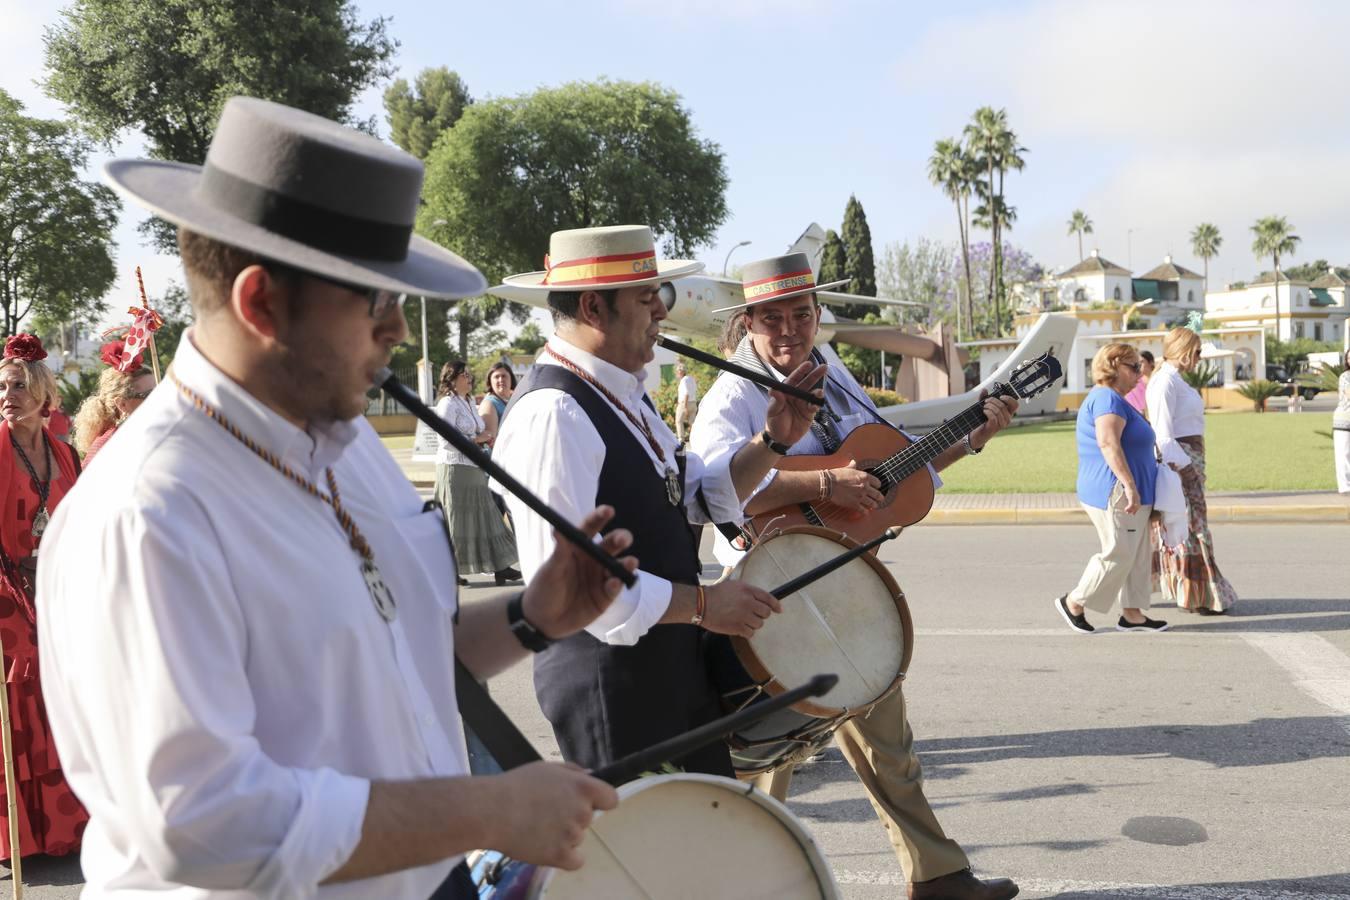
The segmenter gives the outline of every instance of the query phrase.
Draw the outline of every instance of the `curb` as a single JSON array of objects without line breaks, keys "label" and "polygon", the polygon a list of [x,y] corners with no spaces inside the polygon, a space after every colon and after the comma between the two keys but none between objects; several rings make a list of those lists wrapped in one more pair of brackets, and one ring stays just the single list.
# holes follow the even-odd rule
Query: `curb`
[{"label": "curb", "polygon": [[[949,525],[1049,525],[1082,524],[1087,522],[1086,516],[1080,509],[1012,508],[993,508],[989,509],[935,509],[923,520],[926,524]],[[1236,523],[1350,523],[1350,506],[1312,505],[1264,506],[1234,506],[1209,506],[1209,521]]]}]

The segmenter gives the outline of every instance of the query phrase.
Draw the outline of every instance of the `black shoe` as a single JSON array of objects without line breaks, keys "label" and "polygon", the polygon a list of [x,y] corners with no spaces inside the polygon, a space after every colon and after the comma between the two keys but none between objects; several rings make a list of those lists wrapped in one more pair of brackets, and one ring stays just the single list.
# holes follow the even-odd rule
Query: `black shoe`
[{"label": "black shoe", "polygon": [[498,571],[494,574],[495,585],[500,586],[504,585],[510,582],[522,580],[522,573],[513,568],[509,567]]},{"label": "black shoe", "polygon": [[1071,629],[1080,634],[1091,634],[1096,630],[1086,619],[1084,613],[1073,614],[1067,606],[1067,594],[1055,599],[1055,607],[1059,612]]},{"label": "black shoe", "polygon": [[1194,610],[1195,613],[1202,616],[1220,616],[1226,614],[1226,610],[1218,610],[1210,608],[1201,607]]},{"label": "black shoe", "polygon": [[1135,633],[1151,633],[1165,631],[1169,629],[1168,623],[1161,620],[1156,620],[1146,617],[1143,623],[1131,623],[1122,616],[1119,620],[1117,626],[1117,631]]},{"label": "black shoe", "polygon": [[458,585],[462,587],[464,586],[468,586],[469,584],[468,580],[462,577],[458,577],[457,580]]}]

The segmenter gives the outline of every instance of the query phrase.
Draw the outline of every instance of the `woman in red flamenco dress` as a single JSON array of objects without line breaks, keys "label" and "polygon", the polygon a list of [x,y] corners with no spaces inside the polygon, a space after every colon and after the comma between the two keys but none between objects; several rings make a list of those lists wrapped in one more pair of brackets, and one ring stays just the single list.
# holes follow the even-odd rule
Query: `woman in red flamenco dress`
[{"label": "woman in red flamenco dress", "polygon": [[[32,590],[41,535],[54,509],[74,484],[80,468],[74,449],[50,436],[44,424],[58,394],[54,376],[43,361],[47,355],[36,336],[20,334],[6,340],[0,366],[0,635],[3,641],[5,686],[9,705],[18,805],[20,856],[35,854],[64,855],[79,850],[88,815],[66,782],[50,732],[39,677],[35,605]],[[9,839],[8,796],[0,804],[0,859],[10,860],[14,852]]]}]

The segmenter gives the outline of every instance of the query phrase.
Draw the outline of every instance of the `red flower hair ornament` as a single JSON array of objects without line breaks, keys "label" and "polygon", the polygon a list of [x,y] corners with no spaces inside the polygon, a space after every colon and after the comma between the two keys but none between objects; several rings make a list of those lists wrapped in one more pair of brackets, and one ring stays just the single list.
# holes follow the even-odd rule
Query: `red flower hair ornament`
[{"label": "red flower hair ornament", "polygon": [[100,351],[100,358],[106,365],[124,372],[131,372],[140,369],[143,358],[143,352],[136,353],[132,358],[125,358],[125,340],[118,339],[102,344]]},{"label": "red flower hair ornament", "polygon": [[40,340],[36,335],[25,333],[19,333],[7,339],[4,346],[3,357],[7,359],[20,359],[32,362],[40,361],[46,359],[48,355]]}]

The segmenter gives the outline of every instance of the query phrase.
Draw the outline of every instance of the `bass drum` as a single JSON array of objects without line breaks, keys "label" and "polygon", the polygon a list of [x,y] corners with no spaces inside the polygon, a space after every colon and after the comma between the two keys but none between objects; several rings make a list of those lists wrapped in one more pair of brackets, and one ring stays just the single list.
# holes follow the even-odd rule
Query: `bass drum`
[{"label": "bass drum", "polygon": [[642,778],[619,787],[620,806],[595,818],[580,848],[586,864],[575,873],[502,859],[499,854],[484,851],[468,858],[481,900],[628,900],[746,900],[760,898],[779,900],[837,900],[839,892],[823,854],[803,825],[780,803],[733,780],[710,775],[687,773]]},{"label": "bass drum", "polygon": [[[738,777],[749,778],[808,758],[829,743],[835,729],[851,716],[867,714],[871,707],[899,688],[913,653],[913,626],[904,594],[883,564],[869,552],[781,600],[783,612],[770,617],[751,639],[706,635],[705,648],[712,676],[729,711],[739,709],[780,694],[822,672],[837,673],[840,682],[822,698],[808,698],[729,738],[733,763]],[[857,546],[856,542],[836,532],[812,526],[794,526],[761,539],[742,559],[729,576],[771,590]]]}]

